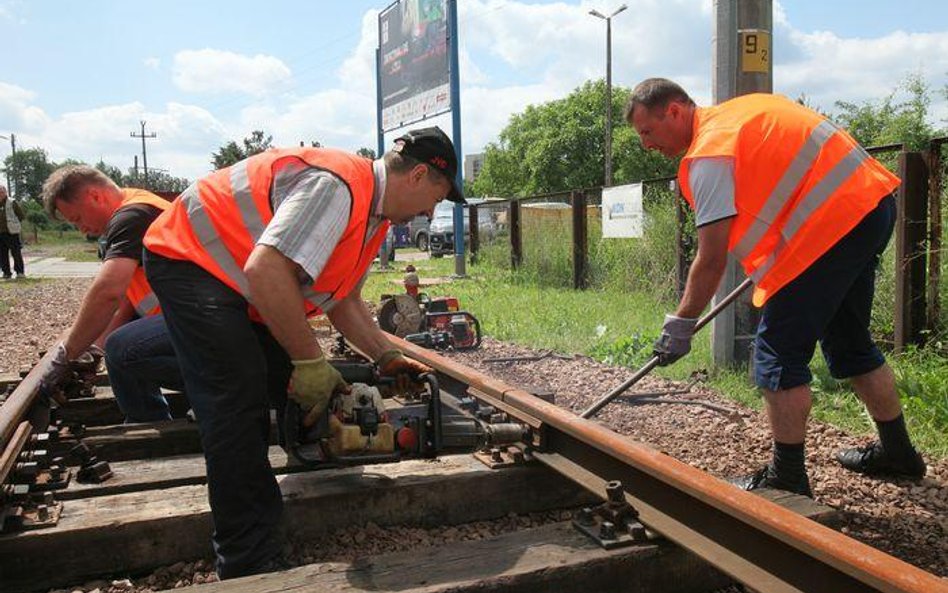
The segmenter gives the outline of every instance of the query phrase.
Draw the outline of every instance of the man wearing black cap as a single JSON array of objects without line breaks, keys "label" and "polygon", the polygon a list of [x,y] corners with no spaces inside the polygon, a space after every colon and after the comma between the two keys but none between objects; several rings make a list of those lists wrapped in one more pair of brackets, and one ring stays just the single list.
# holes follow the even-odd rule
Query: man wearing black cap
[{"label": "man wearing black cap", "polygon": [[439,128],[426,128],[403,135],[383,158],[373,161],[332,149],[302,148],[269,150],[212,174],[191,186],[151,225],[144,241],[146,274],[162,308],[181,367],[186,390],[200,426],[214,526],[213,542],[221,579],[241,576],[273,569],[280,550],[281,494],[268,461],[269,402],[281,411],[288,392],[314,422],[325,410],[333,393],[348,388],[339,373],[327,362],[306,321],[307,314],[325,312],[335,327],[359,349],[374,359],[383,375],[409,380],[431,369],[399,352],[374,322],[361,297],[361,284],[390,223],[402,223],[431,210],[444,198],[464,203],[456,184],[457,160],[452,142]]}]

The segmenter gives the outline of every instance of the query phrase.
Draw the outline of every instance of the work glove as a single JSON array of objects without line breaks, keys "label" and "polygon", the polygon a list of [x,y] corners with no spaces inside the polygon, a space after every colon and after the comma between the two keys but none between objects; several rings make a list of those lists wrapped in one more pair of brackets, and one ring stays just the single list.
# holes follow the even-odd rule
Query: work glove
[{"label": "work glove", "polygon": [[43,374],[40,378],[40,393],[48,398],[52,398],[60,404],[65,404],[65,399],[60,388],[63,383],[70,377],[72,372],[67,352],[63,342],[58,342],[54,348],[50,363]]},{"label": "work glove", "polygon": [[326,360],[325,356],[320,356],[316,359],[296,360],[292,361],[294,368],[290,380],[289,397],[298,404],[306,415],[303,421],[304,427],[309,427],[315,424],[328,407],[332,395],[337,392],[348,392],[349,387],[339,372]]},{"label": "work glove", "polygon": [[381,376],[394,378],[397,391],[402,392],[407,391],[412,383],[417,383],[421,375],[433,372],[432,368],[418,361],[405,357],[403,353],[395,348],[382,353],[376,361]]},{"label": "work glove", "polygon": [[666,314],[661,334],[653,346],[653,356],[657,356],[659,366],[666,366],[671,364],[683,357],[690,351],[692,338],[698,319],[680,317],[670,314]]}]

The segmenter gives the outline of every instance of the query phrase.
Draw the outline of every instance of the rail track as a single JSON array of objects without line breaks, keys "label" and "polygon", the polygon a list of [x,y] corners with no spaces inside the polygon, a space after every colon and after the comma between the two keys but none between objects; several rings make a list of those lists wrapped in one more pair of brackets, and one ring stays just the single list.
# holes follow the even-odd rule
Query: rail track
[{"label": "rail track", "polygon": [[[296,541],[315,540],[353,525],[429,527],[464,524],[559,509],[580,509],[571,521],[551,521],[537,527],[416,550],[409,544],[347,562],[318,562],[238,580],[201,585],[200,591],[542,591],[712,591],[735,581],[760,592],[873,591],[931,593],[948,591],[947,582],[820,524],[832,520],[832,511],[795,495],[752,495],[519,389],[406,342],[398,342],[403,350],[436,369],[445,407],[445,423],[467,422],[465,412],[478,407],[482,425],[520,423],[524,437],[509,446],[492,446],[474,455],[456,443],[436,459],[311,471],[289,462],[280,447],[271,447],[271,462],[284,495],[289,537]],[[96,393],[75,398],[54,414],[52,425],[38,392],[38,377],[48,360],[44,357],[0,405],[0,476],[4,533],[0,534],[0,591],[38,591],[77,585],[91,579],[136,575],[208,556],[211,525],[196,426],[183,417],[188,405],[182,395],[169,395],[176,419],[162,424],[122,425],[104,376]]]}]

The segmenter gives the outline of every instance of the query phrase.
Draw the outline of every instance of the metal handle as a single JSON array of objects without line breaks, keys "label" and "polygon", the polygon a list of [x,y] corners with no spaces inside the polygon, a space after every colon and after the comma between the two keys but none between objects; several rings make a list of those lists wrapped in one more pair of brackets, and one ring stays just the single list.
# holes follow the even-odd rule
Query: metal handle
[{"label": "metal handle", "polygon": [[[580,414],[582,418],[590,418],[619,395],[639,381],[658,365],[660,357],[654,356],[629,379],[617,388],[600,399]],[[748,277],[736,288],[717,304],[706,314],[699,319],[694,328],[695,333],[706,325],[754,282]]]}]

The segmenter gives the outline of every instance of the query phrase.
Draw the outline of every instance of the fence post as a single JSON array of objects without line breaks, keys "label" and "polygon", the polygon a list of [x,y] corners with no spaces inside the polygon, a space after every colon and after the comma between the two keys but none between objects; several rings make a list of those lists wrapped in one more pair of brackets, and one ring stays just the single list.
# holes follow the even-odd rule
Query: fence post
[{"label": "fence post", "polygon": [[928,211],[929,225],[928,262],[926,324],[927,329],[934,334],[940,331],[941,304],[939,291],[941,279],[942,218],[941,213],[942,201],[941,197],[942,189],[942,145],[947,139],[942,138],[930,141],[930,146],[928,155],[929,173]]},{"label": "fence post", "polygon": [[675,193],[675,199],[677,223],[676,228],[676,260],[675,273],[677,281],[676,294],[678,299],[682,299],[690,266],[690,260],[689,256],[691,251],[692,239],[684,230],[687,219],[686,204],[677,181],[672,181],[672,189]]},{"label": "fence post", "polygon": [[522,262],[522,248],[521,225],[521,210],[519,200],[511,199],[509,207],[509,218],[511,251],[511,266],[515,269],[519,268]]},{"label": "fence post", "polygon": [[898,211],[896,225],[895,303],[894,338],[894,347],[897,352],[902,351],[907,344],[922,344],[924,336],[926,288],[925,275],[926,271],[927,195],[929,189],[927,163],[920,153],[903,151],[899,157],[899,175],[903,181],[898,192]]},{"label": "fence post", "polygon": [[588,256],[587,251],[588,243],[587,220],[587,197],[585,193],[580,191],[572,191],[571,196],[572,211],[573,263],[573,288],[578,291],[587,288],[588,280]]},{"label": "fence post", "polygon": [[477,205],[468,205],[469,215],[469,223],[470,243],[469,247],[470,253],[470,260],[471,264],[476,263],[477,256],[479,248],[479,234],[478,211]]}]

